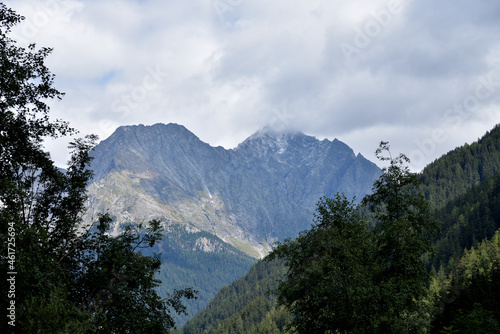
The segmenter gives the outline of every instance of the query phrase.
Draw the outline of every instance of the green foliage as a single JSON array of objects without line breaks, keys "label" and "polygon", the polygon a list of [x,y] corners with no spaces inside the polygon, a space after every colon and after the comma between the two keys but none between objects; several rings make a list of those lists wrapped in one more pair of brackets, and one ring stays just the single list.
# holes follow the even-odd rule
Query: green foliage
[{"label": "green foliage", "polygon": [[279,258],[284,259],[288,269],[286,279],[281,282],[277,291],[280,304],[287,306],[293,314],[298,314],[291,324],[301,333],[324,333],[336,328],[341,331],[355,332],[367,326],[373,311],[370,307],[371,294],[372,252],[367,222],[354,214],[354,204],[338,194],[334,199],[323,198],[318,204],[316,222],[310,230],[303,232],[294,240],[289,239],[278,245],[269,256],[268,260]]},{"label": "green foliage", "polygon": [[161,227],[158,221],[152,221],[144,228],[140,225],[129,225],[124,232],[116,237],[109,236],[109,226],[112,221],[107,215],[100,217],[95,229],[90,232],[87,237],[83,238],[83,251],[81,265],[85,270],[85,274],[78,277],[75,283],[75,291],[71,291],[75,299],[80,301],[84,308],[92,310],[94,330],[121,333],[139,333],[164,332],[175,325],[168,309],[172,309],[176,312],[185,312],[185,308],[181,303],[182,298],[193,298],[195,292],[190,289],[175,291],[164,301],[159,297],[155,289],[162,283],[154,278],[160,267],[161,263],[159,256],[144,256],[137,250],[153,246],[161,236]]},{"label": "green foliage", "polygon": [[479,241],[485,238],[491,238],[500,226],[500,173],[498,175],[483,181],[473,187],[463,195],[450,202],[436,213],[437,219],[443,223],[442,232],[442,236],[435,243],[438,252],[438,256],[433,263],[434,267],[444,266],[449,272],[463,255],[463,250],[477,245]]},{"label": "green foliage", "polygon": [[323,199],[319,202],[316,223],[311,230],[300,234],[296,240],[287,239],[283,244],[279,244],[268,257],[284,259],[287,269],[286,279],[281,282],[277,292],[280,303],[289,308],[295,316],[291,322],[298,333],[410,333],[422,331],[427,323],[427,314],[422,305],[427,292],[428,275],[422,257],[431,250],[429,235],[437,232],[438,226],[429,213],[428,205],[423,196],[416,192],[420,180],[405,165],[409,160],[402,154],[395,158],[390,155],[388,143],[382,142],[376,153],[379,159],[391,163],[384,170],[384,174],[374,183],[373,194],[364,197],[363,204],[369,206],[373,214],[374,223],[370,224],[357,213],[352,203],[340,195],[333,199]]},{"label": "green foliage", "polygon": [[437,256],[433,259],[426,260],[428,270],[442,267],[446,274],[455,269],[465,249],[477,246],[478,242],[486,238],[491,238],[500,225],[500,125],[497,125],[476,142],[453,150],[427,166],[419,176],[424,185],[420,191],[428,199],[437,220],[442,222],[441,235],[433,240]]},{"label": "green foliage", "polygon": [[442,273],[433,278],[431,285],[431,295],[435,305],[433,325],[433,333],[500,333],[500,230],[498,230],[491,240],[485,240],[477,246],[465,251],[464,255],[455,270],[446,276]]},{"label": "green foliage", "polygon": [[162,235],[160,222],[152,221],[143,227],[130,227],[117,237],[109,235],[111,218],[103,214],[92,226],[82,227],[82,215],[85,209],[87,184],[92,175],[88,167],[91,160],[89,153],[97,139],[94,135],[75,140],[70,144],[71,158],[65,172],[58,169],[43,148],[43,139],[76,133],[65,122],[49,120],[47,99],[61,98],[63,94],[52,87],[54,77],[44,64],[44,60],[51,50],[45,47],[37,51],[34,44],[25,49],[16,46],[16,42],[8,37],[11,28],[23,19],[0,2],[0,242],[2,246],[0,257],[0,268],[4,273],[15,272],[1,282],[2,290],[11,292],[0,297],[4,311],[9,306],[15,306],[11,326],[4,320],[0,326],[0,332],[33,333],[65,333],[69,332],[88,333],[164,333],[174,325],[170,311],[183,312],[182,298],[194,298],[194,292],[190,289],[175,291],[165,300],[160,299],[155,290],[159,283],[154,277],[161,264],[159,256],[143,256],[139,251],[142,247],[152,247]]},{"label": "green foliage", "polygon": [[427,261],[428,269],[443,267],[448,272],[456,266],[463,253],[464,249],[476,246],[479,241],[485,238],[491,238],[493,234],[500,226],[500,207],[498,203],[500,191],[500,125],[497,125],[476,142],[456,148],[427,166],[419,176],[423,183],[420,192],[428,199],[437,220],[442,223],[441,236],[433,241],[437,251],[437,258]]},{"label": "green foliage", "polygon": [[[376,224],[373,230],[376,247],[376,254],[374,258],[380,271],[376,274],[375,283],[378,288],[380,300],[379,306],[384,310],[376,320],[379,332],[389,333],[414,332],[427,315],[421,306],[421,301],[426,295],[427,283],[429,276],[422,258],[432,250],[429,236],[437,233],[439,225],[432,217],[429,211],[429,206],[423,195],[417,192],[420,182],[416,174],[410,172],[405,164],[410,161],[403,153],[395,158],[391,158],[388,143],[382,142],[375,155],[381,160],[390,162],[389,166],[383,169],[385,173],[374,183],[373,194],[364,197],[363,203],[370,206],[375,218]],[[382,156],[383,151],[389,156]]]},{"label": "green foliage", "polygon": [[480,139],[475,143],[457,148],[443,156],[427,166],[419,176],[423,183],[422,192],[432,205],[433,210],[442,208],[450,201],[461,195],[465,194],[471,187],[479,182],[486,180],[496,175],[500,172],[500,125],[497,125]]},{"label": "green foliage", "polygon": [[438,333],[449,334],[453,333],[468,334],[481,334],[500,333],[500,324],[494,316],[492,312],[483,309],[481,304],[474,304],[473,310],[467,313],[462,310],[459,310],[457,315],[449,327],[445,327]]},{"label": "green foliage", "polygon": [[[171,289],[181,289],[186,286],[194,287],[198,292],[196,300],[189,300],[184,303],[189,315],[174,315],[174,320],[178,326],[182,326],[189,317],[204,309],[222,287],[245,275],[251,267],[255,260],[224,242],[214,235],[204,231],[188,232],[183,225],[169,224],[164,237],[152,250],[160,254],[168,260],[161,266],[156,278],[162,281],[162,285],[157,288],[158,294],[162,296],[167,296]],[[213,251],[203,251],[199,249],[199,240],[204,240],[214,247]]]}]

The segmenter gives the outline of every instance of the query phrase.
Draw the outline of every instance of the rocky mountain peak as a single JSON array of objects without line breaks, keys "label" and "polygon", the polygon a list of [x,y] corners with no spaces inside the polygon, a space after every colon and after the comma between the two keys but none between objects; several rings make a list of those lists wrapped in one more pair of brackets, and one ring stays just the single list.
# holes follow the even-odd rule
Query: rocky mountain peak
[{"label": "rocky mountain peak", "polygon": [[351,198],[355,196],[360,199],[372,189],[373,182],[380,174],[379,167],[361,157],[357,157],[349,146],[337,140],[320,140],[297,131],[277,131],[270,128],[261,129],[232,150],[212,146],[202,141],[182,125],[174,124],[156,124],[151,126],[138,125],[121,127],[111,136],[95,147],[92,168],[95,174],[89,193],[95,209],[111,208],[112,213],[120,222],[158,218],[182,224],[191,224],[202,230],[212,233],[242,250],[257,257],[264,255],[269,244],[275,240],[293,236],[310,226],[317,201],[323,196],[332,196],[341,191]]}]

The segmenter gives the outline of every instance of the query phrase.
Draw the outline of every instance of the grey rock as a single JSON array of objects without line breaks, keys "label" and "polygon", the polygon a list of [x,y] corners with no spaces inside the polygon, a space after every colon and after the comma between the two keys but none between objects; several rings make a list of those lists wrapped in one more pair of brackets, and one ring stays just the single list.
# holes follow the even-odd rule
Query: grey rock
[{"label": "grey rock", "polygon": [[[378,178],[381,172],[377,166],[338,140],[320,140],[299,132],[277,132],[268,128],[262,129],[231,150],[207,145],[183,126],[175,124],[158,124],[151,126],[126,126],[118,128],[115,133],[98,145],[93,152],[94,160],[92,165],[95,175],[89,188],[90,202],[90,215],[97,211],[108,211],[117,218],[117,232],[121,222],[158,218],[177,223],[188,224],[214,234],[225,241],[255,257],[263,257],[269,250],[272,242],[297,235],[299,231],[307,229],[311,226],[316,204],[322,196],[330,197],[340,192],[359,201],[371,191],[374,180]],[[209,251],[212,246],[202,246]]]}]

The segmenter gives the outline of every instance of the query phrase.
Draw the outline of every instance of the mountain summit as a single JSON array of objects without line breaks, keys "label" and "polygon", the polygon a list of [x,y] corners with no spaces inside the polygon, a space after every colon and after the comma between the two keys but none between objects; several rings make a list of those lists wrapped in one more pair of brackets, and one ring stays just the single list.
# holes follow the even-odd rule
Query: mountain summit
[{"label": "mountain summit", "polygon": [[280,133],[267,128],[258,131],[232,150],[211,146],[203,142],[183,126],[175,124],[158,124],[151,126],[126,126],[118,128],[115,133],[98,145],[94,151],[93,168],[95,175],[89,190],[91,202],[91,212],[107,210],[116,217],[118,231],[122,223],[146,220],[154,218],[193,226],[216,235],[225,241],[255,257],[262,257],[269,249],[269,245],[273,241],[295,236],[299,231],[309,228],[312,221],[316,202],[323,196],[332,196],[338,192],[360,199],[371,190],[374,180],[382,173],[378,167],[360,155],[356,155],[347,145],[337,140],[320,140],[299,132]]}]

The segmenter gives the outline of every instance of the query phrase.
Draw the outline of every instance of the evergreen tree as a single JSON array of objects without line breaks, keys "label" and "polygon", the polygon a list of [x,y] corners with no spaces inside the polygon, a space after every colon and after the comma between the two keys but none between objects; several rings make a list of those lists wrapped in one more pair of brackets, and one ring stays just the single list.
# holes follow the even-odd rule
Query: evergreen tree
[{"label": "evergreen tree", "polygon": [[466,249],[463,256],[453,270],[447,277],[443,279],[444,271],[432,279],[431,286],[431,299],[435,306],[431,333],[500,333],[500,230],[498,230],[490,240],[485,240],[471,249]]}]

